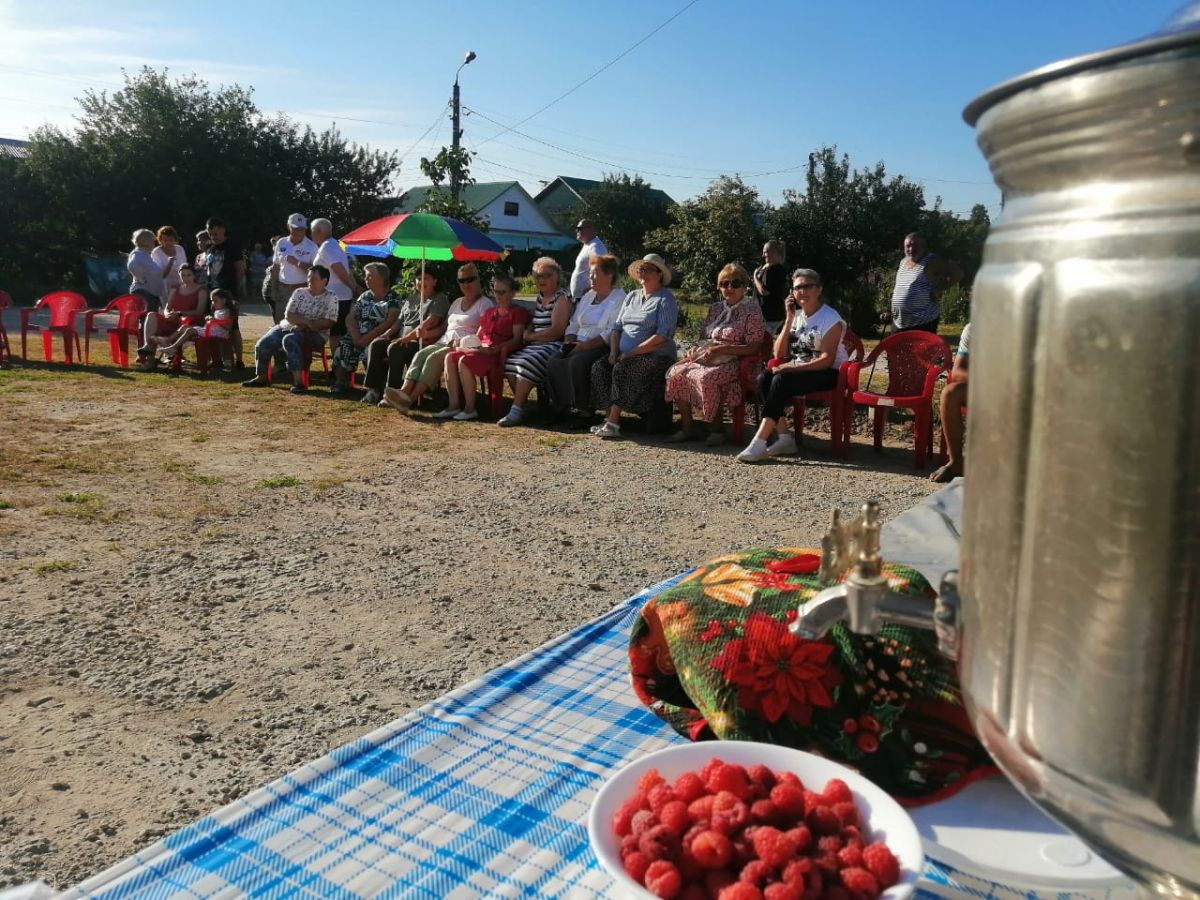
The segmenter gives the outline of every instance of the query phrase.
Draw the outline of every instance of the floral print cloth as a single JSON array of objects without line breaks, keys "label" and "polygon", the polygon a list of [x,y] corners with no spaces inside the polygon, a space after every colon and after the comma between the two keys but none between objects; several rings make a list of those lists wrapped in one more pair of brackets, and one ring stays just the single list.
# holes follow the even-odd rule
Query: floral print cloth
[{"label": "floral print cloth", "polygon": [[[788,630],[800,604],[820,592],[818,551],[786,548],[737,552],[702,565],[673,587],[647,602],[632,629],[629,654],[634,691],[647,706],[679,732],[695,740],[715,738],[772,742],[816,752],[852,766],[908,806],[939,800],[996,769],[970,727],[952,665],[939,654],[933,633],[888,624],[875,636],[854,634],[838,623],[824,639],[812,641],[795,637]],[[916,570],[887,564],[883,570],[893,590],[932,597],[934,592]]]},{"label": "floral print cloth", "polygon": [[[699,412],[700,417],[711,424],[722,407],[731,408],[741,405],[743,398],[743,388],[740,381],[740,358],[735,357],[715,365],[706,365],[686,360],[677,363],[667,372],[666,399],[676,403],[688,403]],[[701,334],[702,340],[721,343],[759,346],[766,329],[759,304],[748,298],[729,308],[724,301],[716,301],[709,308]]]},{"label": "floral print cloth", "polygon": [[[371,291],[366,291],[356,300],[351,310],[359,330],[360,334],[367,334],[383,323],[392,310],[400,308],[401,302],[391,293],[385,294],[383,299],[377,299]],[[366,356],[368,347],[357,347],[348,333],[342,335],[333,353],[333,363],[336,367],[353,372]]]}]

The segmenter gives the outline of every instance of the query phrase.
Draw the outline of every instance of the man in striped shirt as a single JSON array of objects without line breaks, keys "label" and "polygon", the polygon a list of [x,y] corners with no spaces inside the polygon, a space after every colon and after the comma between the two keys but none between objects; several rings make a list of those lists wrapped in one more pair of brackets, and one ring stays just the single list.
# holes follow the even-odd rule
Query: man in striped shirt
[{"label": "man in striped shirt", "polygon": [[938,299],[943,292],[962,278],[962,270],[953,262],[929,252],[925,239],[914,231],[906,236],[904,242],[905,256],[899,266],[891,302],[894,331],[921,330],[936,334],[941,312]]}]

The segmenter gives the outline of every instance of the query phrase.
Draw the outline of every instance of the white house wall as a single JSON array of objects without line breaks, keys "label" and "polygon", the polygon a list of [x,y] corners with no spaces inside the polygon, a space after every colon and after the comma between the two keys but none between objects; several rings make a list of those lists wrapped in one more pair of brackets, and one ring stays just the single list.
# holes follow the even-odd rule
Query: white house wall
[{"label": "white house wall", "polygon": [[[499,231],[514,231],[536,233],[559,236],[560,232],[554,225],[541,211],[528,193],[514,186],[508,189],[479,212],[488,220],[491,229]],[[504,215],[504,206],[506,202],[517,202],[519,212],[517,216]]]}]

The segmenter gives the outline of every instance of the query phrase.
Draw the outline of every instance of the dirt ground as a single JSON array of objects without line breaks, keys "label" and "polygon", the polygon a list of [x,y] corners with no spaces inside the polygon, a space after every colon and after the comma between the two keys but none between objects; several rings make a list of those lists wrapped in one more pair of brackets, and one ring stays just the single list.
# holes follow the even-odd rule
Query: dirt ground
[{"label": "dirt ground", "polygon": [[[637,589],[740,546],[815,544],[832,508],[878,497],[890,517],[915,503],[934,488],[911,464],[911,446],[894,445],[876,457],[861,436],[848,464],[830,459],[825,433],[809,434],[802,457],[749,467],[735,462],[736,446],[667,445],[655,436],[605,443],[580,432],[433,421],[426,410],[410,417],[331,397],[322,387],[300,398],[280,388],[247,392],[232,379],[142,374],[113,368],[93,341],[93,366],[34,364],[0,371],[0,887],[38,878],[66,888],[226,803],[610,608]],[[262,317],[243,318],[248,340],[265,326]]]}]

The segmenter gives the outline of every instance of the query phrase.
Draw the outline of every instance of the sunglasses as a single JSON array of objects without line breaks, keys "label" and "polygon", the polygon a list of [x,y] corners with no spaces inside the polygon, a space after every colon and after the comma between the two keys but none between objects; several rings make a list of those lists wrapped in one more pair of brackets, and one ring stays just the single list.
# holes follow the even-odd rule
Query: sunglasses
[{"label": "sunglasses", "polygon": [[470,277],[462,278],[458,278],[457,280],[459,284],[464,284],[473,282],[478,281],[478,276],[472,276]]},{"label": "sunglasses", "polygon": [[793,285],[792,290],[795,291],[801,291],[816,288],[820,286],[815,283],[804,283],[802,284],[797,284]]},{"label": "sunglasses", "polygon": [[661,274],[657,267],[650,265],[646,265],[638,268],[637,272],[641,275],[648,274]]},{"label": "sunglasses", "polygon": [[509,289],[500,289],[493,286],[493,294],[497,296],[506,296],[511,294],[513,292]]},{"label": "sunglasses", "polygon": [[719,288],[724,289],[735,289],[745,287],[744,283],[740,280],[724,280],[719,282]]}]

